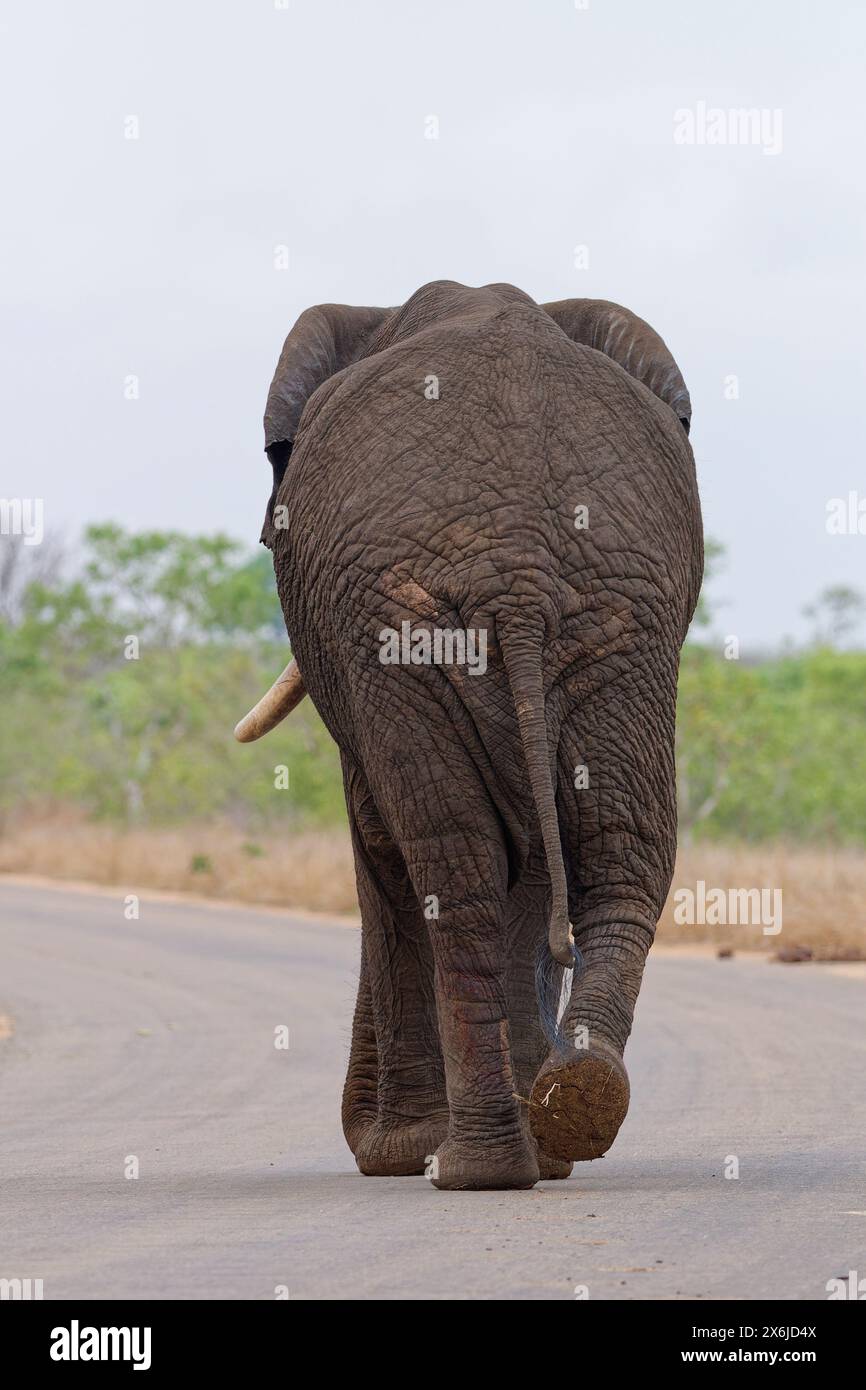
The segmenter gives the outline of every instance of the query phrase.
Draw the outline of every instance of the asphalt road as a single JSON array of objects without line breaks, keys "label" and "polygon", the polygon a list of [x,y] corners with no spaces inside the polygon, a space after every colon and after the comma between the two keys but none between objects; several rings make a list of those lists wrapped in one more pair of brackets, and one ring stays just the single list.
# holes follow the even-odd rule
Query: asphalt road
[{"label": "asphalt road", "polygon": [[[827,1279],[866,1269],[866,980],[857,967],[790,966],[659,952],[650,960],[628,1057],[633,1108],[611,1153],[563,1183],[546,1183],[527,1193],[438,1193],[424,1178],[374,1179],[359,1176],[339,1130],[339,1105],[360,946],[356,930],[276,913],[142,898],[140,919],[125,920],[122,894],[1,882],[0,891],[0,1041],[0,1278],[42,1278],[45,1298],[272,1298],[283,1285],[291,1298],[573,1299],[580,1284],[592,1299],[824,1299]],[[289,1049],[274,1047],[278,1027],[289,1028]],[[739,1160],[739,1178],[725,1178],[728,1155]]]}]

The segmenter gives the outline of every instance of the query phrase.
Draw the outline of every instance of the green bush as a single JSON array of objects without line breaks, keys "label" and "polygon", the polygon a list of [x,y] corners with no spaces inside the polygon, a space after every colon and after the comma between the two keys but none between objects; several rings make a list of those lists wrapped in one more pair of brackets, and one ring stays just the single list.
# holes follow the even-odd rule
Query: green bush
[{"label": "green bush", "polygon": [[[287,644],[267,553],[253,557],[223,536],[196,538],[173,532],[127,533],[115,525],[89,528],[80,574],[63,580],[45,563],[35,576],[14,566],[32,564],[25,549],[2,556],[6,589],[0,621],[0,814],[7,817],[28,805],[72,806],[111,822],[157,825],[225,818],[250,832],[276,826],[324,826],[344,821],[338,753],[308,701],[264,742],[240,747],[232,738],[233,725],[286,664]],[[682,653],[677,740],[680,826],[683,838],[823,841],[866,845],[866,653],[820,647],[751,664],[726,659],[711,647],[689,642]],[[279,788],[278,766],[289,768],[289,787]],[[247,841],[250,857],[261,852],[255,841]],[[699,616],[705,628],[710,620],[705,604]],[[0,544],[15,547],[18,538],[2,537]]]},{"label": "green bush", "polygon": [[766,660],[755,666],[727,659],[706,648],[689,644],[683,650],[680,673],[677,746],[681,838],[742,839],[756,842],[781,839],[866,845],[866,654],[858,651],[838,652],[823,648]]}]

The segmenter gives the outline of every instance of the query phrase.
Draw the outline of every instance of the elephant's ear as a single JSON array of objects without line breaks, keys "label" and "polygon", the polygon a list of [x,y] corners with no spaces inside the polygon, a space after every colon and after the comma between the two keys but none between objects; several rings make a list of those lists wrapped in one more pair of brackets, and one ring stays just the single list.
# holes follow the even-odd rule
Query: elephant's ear
[{"label": "elephant's ear", "polygon": [[274,455],[284,465],[293,444],[304,407],[312,393],[329,378],[363,355],[385,319],[392,313],[392,309],[326,304],[309,308],[301,314],[285,341],[269,391],[264,418],[265,448],[274,463]]},{"label": "elephant's ear", "polygon": [[672,355],[659,335],[643,320],[620,305],[603,300],[583,299],[570,299],[542,305],[543,309],[552,317],[568,337],[604,353],[613,359],[631,375],[642,382],[674,411],[687,434],[690,428],[691,406],[688,390]]}]

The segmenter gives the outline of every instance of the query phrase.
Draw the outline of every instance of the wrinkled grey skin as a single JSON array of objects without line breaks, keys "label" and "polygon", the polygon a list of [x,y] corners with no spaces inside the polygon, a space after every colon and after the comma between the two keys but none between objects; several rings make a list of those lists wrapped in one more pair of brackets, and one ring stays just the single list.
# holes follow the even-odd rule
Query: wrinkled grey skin
[{"label": "wrinkled grey skin", "polygon": [[[343,1109],[345,1136],[364,1174],[425,1172],[442,1188],[527,1187],[609,1148],[628,1107],[628,1083],[622,1059],[646,956],[671,879],[675,852],[674,725],[679,650],[695,606],[702,574],[702,536],[685,385],[661,338],[624,308],[594,300],[540,306],[507,284],[477,289],[436,281],[396,310],[321,306],[302,315],[286,342],[267,403],[266,440],[276,479],[262,538],[271,548],[285,619],[304,684],[341,751],[363,923],[362,965]],[[464,665],[381,665],[379,633],[408,619],[416,626],[484,629],[488,635],[487,673],[472,676]],[[534,968],[550,937],[561,960],[569,919],[582,958],[563,1023],[564,1045],[551,1045],[540,1026]],[[430,376],[438,378],[439,399],[424,396]],[[574,524],[580,506],[588,507],[588,529]],[[579,766],[587,768],[588,787],[574,786]]]}]

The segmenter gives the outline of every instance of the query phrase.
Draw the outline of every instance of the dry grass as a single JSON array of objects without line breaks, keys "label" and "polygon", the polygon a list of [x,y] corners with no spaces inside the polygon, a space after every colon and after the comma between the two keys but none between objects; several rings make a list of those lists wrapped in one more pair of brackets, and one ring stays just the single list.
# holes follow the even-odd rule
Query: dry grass
[{"label": "dry grass", "polygon": [[[204,896],[336,913],[357,912],[351,849],[346,832],[334,831],[271,834],[254,839],[226,826],[204,826],[165,830],[120,830],[64,816],[10,827],[0,840],[0,871],[123,886],[195,893]],[[852,950],[866,954],[866,854],[854,851],[824,851],[776,846],[761,848],[733,845],[700,847],[680,851],[673,888],[659,927],[659,939],[668,943],[710,942],[742,949],[772,951],[801,944],[824,956]],[[680,926],[673,921],[673,894],[677,887],[694,887],[699,878],[709,887],[783,889],[783,931],[778,935],[763,935],[760,925],[718,926]]]},{"label": "dry grass", "polygon": [[131,890],[143,888],[196,893],[203,896],[340,913],[357,911],[352,853],[347,833],[327,832],[282,833],[259,837],[248,836],[227,826],[187,826],[170,830],[142,829],[124,830],[63,817],[12,828],[0,840],[0,872],[38,875],[121,886]]},{"label": "dry grass", "polygon": [[[660,923],[658,939],[667,943],[705,941],[738,948],[774,951],[799,945],[811,948],[817,956],[829,957],[838,952],[860,952],[866,958],[866,854],[856,850],[816,849],[775,844],[763,848],[733,844],[722,846],[699,846],[679,851],[673,886]],[[696,880],[703,880],[708,890],[715,887],[727,889],[777,888],[782,890],[782,931],[777,935],[763,935],[761,925],[707,926],[681,926],[673,921],[674,893],[679,886],[695,890]]]}]

